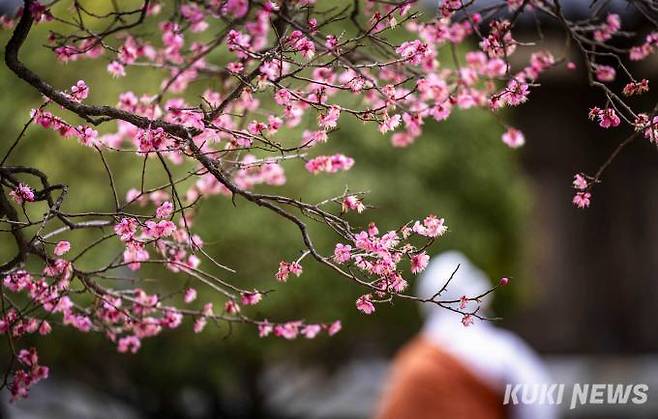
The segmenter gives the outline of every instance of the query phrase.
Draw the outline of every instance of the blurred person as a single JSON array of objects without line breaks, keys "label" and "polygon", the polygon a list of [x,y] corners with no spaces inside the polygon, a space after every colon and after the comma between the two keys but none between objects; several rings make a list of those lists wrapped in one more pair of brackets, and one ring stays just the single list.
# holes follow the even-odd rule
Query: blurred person
[{"label": "blurred person", "polygon": [[[551,384],[550,378],[540,358],[523,340],[511,332],[497,327],[491,322],[475,320],[469,327],[462,324],[463,315],[429,303],[421,303],[426,320],[421,332],[400,350],[394,360],[389,382],[378,407],[376,419],[425,419],[434,418],[459,419],[557,419],[557,408],[553,405],[531,404],[503,404],[506,386],[510,384]],[[492,287],[486,275],[459,252],[451,251],[435,257],[419,280],[415,294],[421,298],[430,298],[442,288],[453,272],[454,276],[441,296],[440,300],[459,300],[462,296],[473,297],[483,294]],[[479,313],[486,316],[492,293],[481,299]],[[478,306],[478,302],[471,301],[460,311],[473,312]]]},{"label": "blurred person", "polygon": [[22,4],[22,0],[0,0],[0,16],[14,17],[17,11]]}]

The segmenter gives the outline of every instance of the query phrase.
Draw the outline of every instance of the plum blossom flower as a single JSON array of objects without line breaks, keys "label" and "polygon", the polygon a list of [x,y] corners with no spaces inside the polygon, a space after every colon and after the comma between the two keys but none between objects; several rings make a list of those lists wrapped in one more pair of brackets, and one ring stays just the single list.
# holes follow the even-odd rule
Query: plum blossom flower
[{"label": "plum blossom flower", "polygon": [[379,126],[379,131],[383,134],[387,132],[395,130],[400,124],[401,118],[400,114],[396,114],[391,117],[387,115],[385,116],[383,121]]},{"label": "plum blossom flower", "polygon": [[604,82],[609,82],[614,81],[616,76],[616,72],[614,68],[610,66],[604,65],[597,65],[595,71],[595,73],[598,80]]},{"label": "plum blossom flower", "polygon": [[75,135],[78,137],[80,143],[88,147],[92,147],[98,144],[98,132],[92,128],[83,126],[77,126]]},{"label": "plum blossom flower", "polygon": [[183,315],[180,311],[172,307],[168,307],[168,308],[164,310],[164,317],[160,321],[161,325],[170,329],[174,329],[178,327],[182,323]]},{"label": "plum blossom flower", "polygon": [[224,305],[224,311],[229,314],[236,314],[240,312],[240,306],[233,300],[228,300]]},{"label": "plum blossom flower", "polygon": [[340,320],[337,320],[333,322],[328,326],[327,332],[329,336],[332,336],[338,333],[342,328],[342,324]]},{"label": "plum blossom flower", "polygon": [[274,334],[277,336],[282,337],[287,340],[291,340],[296,339],[300,331],[301,322],[297,321],[292,321],[283,324],[279,324],[274,327]]},{"label": "plum blossom flower", "polygon": [[118,352],[123,353],[130,352],[134,354],[140,349],[141,345],[141,340],[136,336],[132,335],[130,336],[126,336],[119,339],[118,344]]},{"label": "plum blossom flower", "polygon": [[245,292],[241,294],[241,303],[244,305],[254,305],[259,303],[262,299],[262,295],[261,293],[257,291],[252,291],[254,292]]},{"label": "plum blossom flower", "polygon": [[265,337],[267,336],[273,331],[273,327],[271,323],[269,323],[266,319],[258,324],[259,337]]},{"label": "plum blossom flower", "polygon": [[202,332],[205,327],[207,323],[207,321],[205,317],[200,317],[195,320],[195,321],[193,325],[193,332],[198,334]]},{"label": "plum blossom flower", "polygon": [[433,238],[441,236],[446,232],[448,228],[445,224],[444,218],[438,218],[434,215],[430,215],[423,220],[422,225],[420,222],[416,221],[412,228],[413,232],[414,232],[420,235]]},{"label": "plum blossom flower", "polygon": [[70,90],[72,99],[77,102],[81,102],[88,97],[89,89],[85,82],[83,80],[79,80],[74,86],[72,86]]},{"label": "plum blossom flower", "polygon": [[525,144],[525,138],[522,132],[514,128],[509,128],[502,136],[502,141],[509,147],[513,149],[521,147]]},{"label": "plum blossom flower", "polygon": [[145,235],[151,238],[156,239],[169,236],[173,234],[176,229],[176,225],[172,222],[168,220],[161,220],[157,222],[151,220],[145,221],[145,226],[144,231]]},{"label": "plum blossom flower", "polygon": [[169,201],[164,201],[156,210],[156,217],[161,219],[166,218],[168,218],[173,212],[174,208],[173,204]]},{"label": "plum blossom flower", "polygon": [[321,172],[332,173],[348,170],[352,167],[355,160],[342,154],[336,154],[331,156],[319,156],[314,158],[307,162],[305,166],[306,170],[313,174],[317,174]]},{"label": "plum blossom flower", "polygon": [[332,129],[336,127],[341,112],[339,106],[331,106],[326,113],[319,115],[318,119],[318,123],[321,128],[326,129]]},{"label": "plum blossom flower", "polygon": [[188,304],[194,301],[197,297],[197,293],[196,289],[192,288],[187,288],[184,292],[183,301],[187,304]]},{"label": "plum blossom flower", "polygon": [[54,250],[54,254],[58,256],[62,256],[63,255],[69,251],[71,247],[70,242],[62,240],[57,243]]},{"label": "plum blossom flower", "polygon": [[577,192],[574,196],[572,201],[574,205],[581,209],[586,208],[590,206],[590,202],[591,194],[588,192]]},{"label": "plum blossom flower", "polygon": [[594,31],[593,36],[595,40],[599,42],[603,42],[609,40],[616,33],[620,30],[621,26],[621,21],[619,15],[615,14],[608,14],[606,20],[598,29]]},{"label": "plum blossom flower", "polygon": [[18,187],[13,190],[9,192],[10,197],[18,204],[20,205],[26,202],[33,202],[35,199],[35,195],[33,189],[26,184],[20,183]]},{"label": "plum blossom flower", "polygon": [[352,195],[348,195],[343,199],[342,204],[342,212],[346,212],[350,210],[358,213],[362,213],[366,208],[362,201],[356,196]]},{"label": "plum blossom flower", "polygon": [[295,261],[289,263],[285,261],[280,261],[279,268],[275,276],[276,279],[280,282],[286,282],[290,274],[292,274],[298,277],[302,274],[303,270],[302,265]]},{"label": "plum blossom flower", "polygon": [[461,296],[459,300],[459,308],[460,310],[464,310],[467,307],[469,300],[465,295],[463,296]]},{"label": "plum blossom flower", "polygon": [[603,128],[617,127],[621,122],[620,118],[617,115],[614,109],[608,108],[604,110],[599,110],[596,116],[599,121],[599,125]]},{"label": "plum blossom flower", "polygon": [[360,311],[365,314],[371,314],[375,311],[375,307],[371,300],[372,298],[371,294],[367,294],[359,297],[356,301],[356,308]]},{"label": "plum blossom flower", "polygon": [[124,65],[120,63],[121,62],[115,60],[115,61],[110,62],[107,66],[107,70],[114,78],[125,77],[126,73]]},{"label": "plum blossom flower", "polygon": [[301,333],[305,338],[309,339],[313,339],[314,338],[321,332],[322,328],[320,325],[314,324],[310,324],[305,326],[302,328]]},{"label": "plum blossom flower", "polygon": [[583,175],[579,174],[574,175],[573,186],[574,188],[579,190],[583,190],[587,189],[588,185],[588,182]]},{"label": "plum blossom flower", "polygon": [[426,268],[430,258],[425,252],[422,252],[411,257],[411,272],[415,274],[421,272]]},{"label": "plum blossom flower", "polygon": [[474,317],[470,314],[465,314],[462,318],[461,320],[462,324],[464,327],[468,327],[472,325],[474,322]]},{"label": "plum blossom flower", "polygon": [[116,233],[120,238],[120,240],[126,242],[132,240],[137,230],[138,222],[133,218],[129,218],[125,217],[120,220],[120,222],[114,226],[115,235]]},{"label": "plum blossom flower", "polygon": [[141,266],[141,262],[147,261],[150,257],[149,252],[145,249],[143,244],[135,241],[131,241],[126,243],[126,247],[123,253],[123,257],[124,263],[128,264],[129,268],[134,271],[138,270]]},{"label": "plum blossom flower", "polygon": [[416,65],[420,65],[423,59],[431,55],[430,47],[425,43],[419,40],[414,40],[412,41],[407,41],[403,43],[394,51],[404,59],[410,63]]},{"label": "plum blossom flower", "polygon": [[637,95],[642,94],[649,91],[649,82],[647,79],[643,79],[639,82],[631,82],[626,85],[623,90],[623,94],[626,96]]},{"label": "plum blossom flower", "polygon": [[502,100],[509,105],[513,106],[517,106],[527,101],[527,99],[529,92],[528,84],[516,79],[512,79],[508,84],[504,92],[501,96]]},{"label": "plum blossom flower", "polygon": [[27,398],[31,386],[48,377],[49,373],[49,368],[38,364],[38,356],[35,348],[21,349],[18,354],[17,359],[26,369],[17,369],[14,373],[13,378],[9,386],[11,397],[10,401],[15,401],[21,398]]},{"label": "plum blossom flower", "polygon": [[352,247],[350,245],[346,245],[338,243],[335,248],[333,259],[338,263],[344,263],[350,260]]}]

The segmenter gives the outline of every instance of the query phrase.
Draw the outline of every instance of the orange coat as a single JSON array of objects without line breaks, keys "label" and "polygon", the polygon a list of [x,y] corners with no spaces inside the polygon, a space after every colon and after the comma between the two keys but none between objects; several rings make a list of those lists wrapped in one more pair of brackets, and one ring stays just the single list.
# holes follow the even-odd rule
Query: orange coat
[{"label": "orange coat", "polygon": [[389,382],[379,406],[376,416],[377,419],[502,419],[506,418],[502,395],[496,392],[464,366],[461,362],[422,337],[417,337],[403,348],[395,358]]}]

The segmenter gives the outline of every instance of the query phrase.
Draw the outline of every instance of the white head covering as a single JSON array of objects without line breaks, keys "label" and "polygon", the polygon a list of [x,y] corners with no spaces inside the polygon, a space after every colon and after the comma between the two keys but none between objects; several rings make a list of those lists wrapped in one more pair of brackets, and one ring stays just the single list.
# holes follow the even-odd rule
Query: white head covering
[{"label": "white head covering", "polygon": [[[432,297],[448,283],[446,288],[437,299],[444,301],[458,300],[463,296],[470,298],[483,294],[492,287],[486,274],[478,268],[463,254],[457,251],[448,251],[433,258],[418,282],[416,292],[417,296],[427,299]],[[447,316],[459,318],[459,314],[431,303],[422,305],[427,317]],[[489,294],[482,299],[480,304],[471,300],[462,311],[467,312],[473,312],[479,305],[481,314],[485,314],[490,304],[493,295]],[[459,308],[459,303],[449,305],[454,308]]]},{"label": "white head covering", "polygon": [[[481,321],[476,318],[473,325],[466,327],[460,322],[462,315],[431,303],[421,303],[426,319],[422,334],[443,350],[451,354],[485,383],[502,395],[507,384],[552,384],[551,379],[542,361],[532,349],[521,339],[511,332],[496,327],[489,321]],[[445,301],[460,299],[463,295],[471,298],[482,294],[493,286],[485,273],[471,263],[465,255],[456,251],[449,251],[434,257],[426,270],[419,280],[416,290],[417,296],[425,299],[431,297],[441,290],[454,272],[454,275],[438,299]],[[558,415],[556,406],[532,404],[510,406],[511,419],[556,419]],[[481,299],[479,314],[486,316],[493,294],[489,294]],[[478,302],[470,302],[462,311],[471,312],[478,306]],[[451,307],[458,308],[460,303],[456,303]]]}]

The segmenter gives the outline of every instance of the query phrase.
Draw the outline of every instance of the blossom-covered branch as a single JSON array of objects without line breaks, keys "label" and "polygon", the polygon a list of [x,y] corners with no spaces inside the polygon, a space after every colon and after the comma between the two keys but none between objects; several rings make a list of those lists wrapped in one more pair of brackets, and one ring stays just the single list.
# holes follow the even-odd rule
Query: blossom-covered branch
[{"label": "blossom-covered branch", "polygon": [[[394,147],[408,147],[422,135],[424,124],[444,121],[455,111],[481,107],[494,112],[522,105],[541,84],[541,74],[557,66],[576,67],[567,56],[573,42],[583,58],[590,85],[603,91],[605,99],[588,113],[605,129],[626,125],[634,130],[594,175],[576,174],[574,204],[589,207],[592,186],[602,180],[603,172],[626,145],[639,136],[656,143],[655,111],[635,110],[628,98],[648,92],[648,80],[632,76],[625,61],[644,59],[657,48],[658,35],[651,33],[637,46],[625,51],[613,42],[617,36],[637,36],[623,31],[618,15],[601,16],[597,8],[586,21],[569,21],[558,0],[509,0],[481,6],[476,1],[448,0],[429,10],[414,0],[387,1],[317,2],[310,0],[258,1],[236,0],[143,1],[140,5],[102,5],[60,0],[47,5],[27,0],[15,18],[2,20],[13,31],[4,54],[9,69],[43,96],[0,164],[0,222],[15,244],[15,256],[0,264],[2,278],[0,333],[6,334],[13,357],[4,381],[15,399],[26,396],[31,385],[48,375],[35,350],[18,346],[23,335],[51,333],[51,323],[104,334],[122,352],[137,352],[143,339],[180,326],[186,316],[192,319],[194,332],[201,332],[209,322],[251,324],[262,337],[272,334],[288,339],[338,333],[341,321],[270,320],[251,316],[249,308],[268,296],[267,289],[245,289],[238,286],[239,267],[204,248],[203,237],[195,231],[195,218],[204,200],[217,195],[250,203],[274,214],[297,229],[304,249],[299,257],[283,253],[269,280],[285,282],[303,274],[303,266],[312,260],[362,289],[355,308],[370,315],[378,305],[400,299],[434,304],[462,315],[465,327],[483,314],[463,311],[467,301],[477,301],[509,282],[507,278],[482,295],[442,301],[442,289],[424,301],[408,293],[409,282],[429,264],[428,248],[448,230],[444,218],[426,214],[383,230],[373,223],[356,226],[344,217],[347,212],[368,213],[367,194],[345,190],[313,204],[275,191],[286,182],[286,166],[302,165],[309,180],[351,169],[357,162],[346,154],[325,152],[342,119],[352,118],[390,138]],[[65,199],[76,199],[75,190],[67,185],[50,183],[48,174],[38,168],[10,165],[12,155],[31,125],[56,132],[65,141],[77,141],[104,172],[112,207],[79,213],[63,210]],[[72,86],[55,86],[21,62],[20,52],[36,24],[50,26],[46,44],[59,64],[80,60],[97,60],[113,78],[130,78],[132,71],[146,71],[161,82],[158,89],[138,94],[128,91],[104,103],[89,104],[90,85],[82,79]],[[514,31],[522,15],[531,10],[564,29],[564,51],[537,49],[533,43],[516,41]],[[126,268],[137,273],[146,265],[159,266],[197,283],[173,293],[149,293],[134,285],[135,277],[121,276]],[[117,177],[106,157],[112,153],[141,162],[140,181],[127,191],[117,188]],[[82,268],[81,260],[107,242],[121,243],[121,254],[107,254],[102,265]],[[525,135],[500,119],[503,143],[513,149],[524,145]],[[309,225],[318,224],[336,239],[333,249],[317,248]],[[66,239],[74,230],[92,231],[96,238],[84,248],[76,248]],[[196,303],[197,287],[209,288],[224,299],[220,310],[210,302]],[[509,58],[522,48],[530,50],[529,61],[519,66]],[[621,93],[608,86],[618,73],[628,80]],[[641,0],[630,3],[649,18],[655,12]],[[206,87],[199,99],[187,93],[189,86]],[[152,177],[165,176],[167,182],[148,189]],[[290,138],[294,127],[305,127],[299,138]],[[34,209],[41,204],[46,213],[34,220]],[[117,289],[110,284],[121,279],[128,285]],[[139,29],[158,27],[155,35]]]}]

